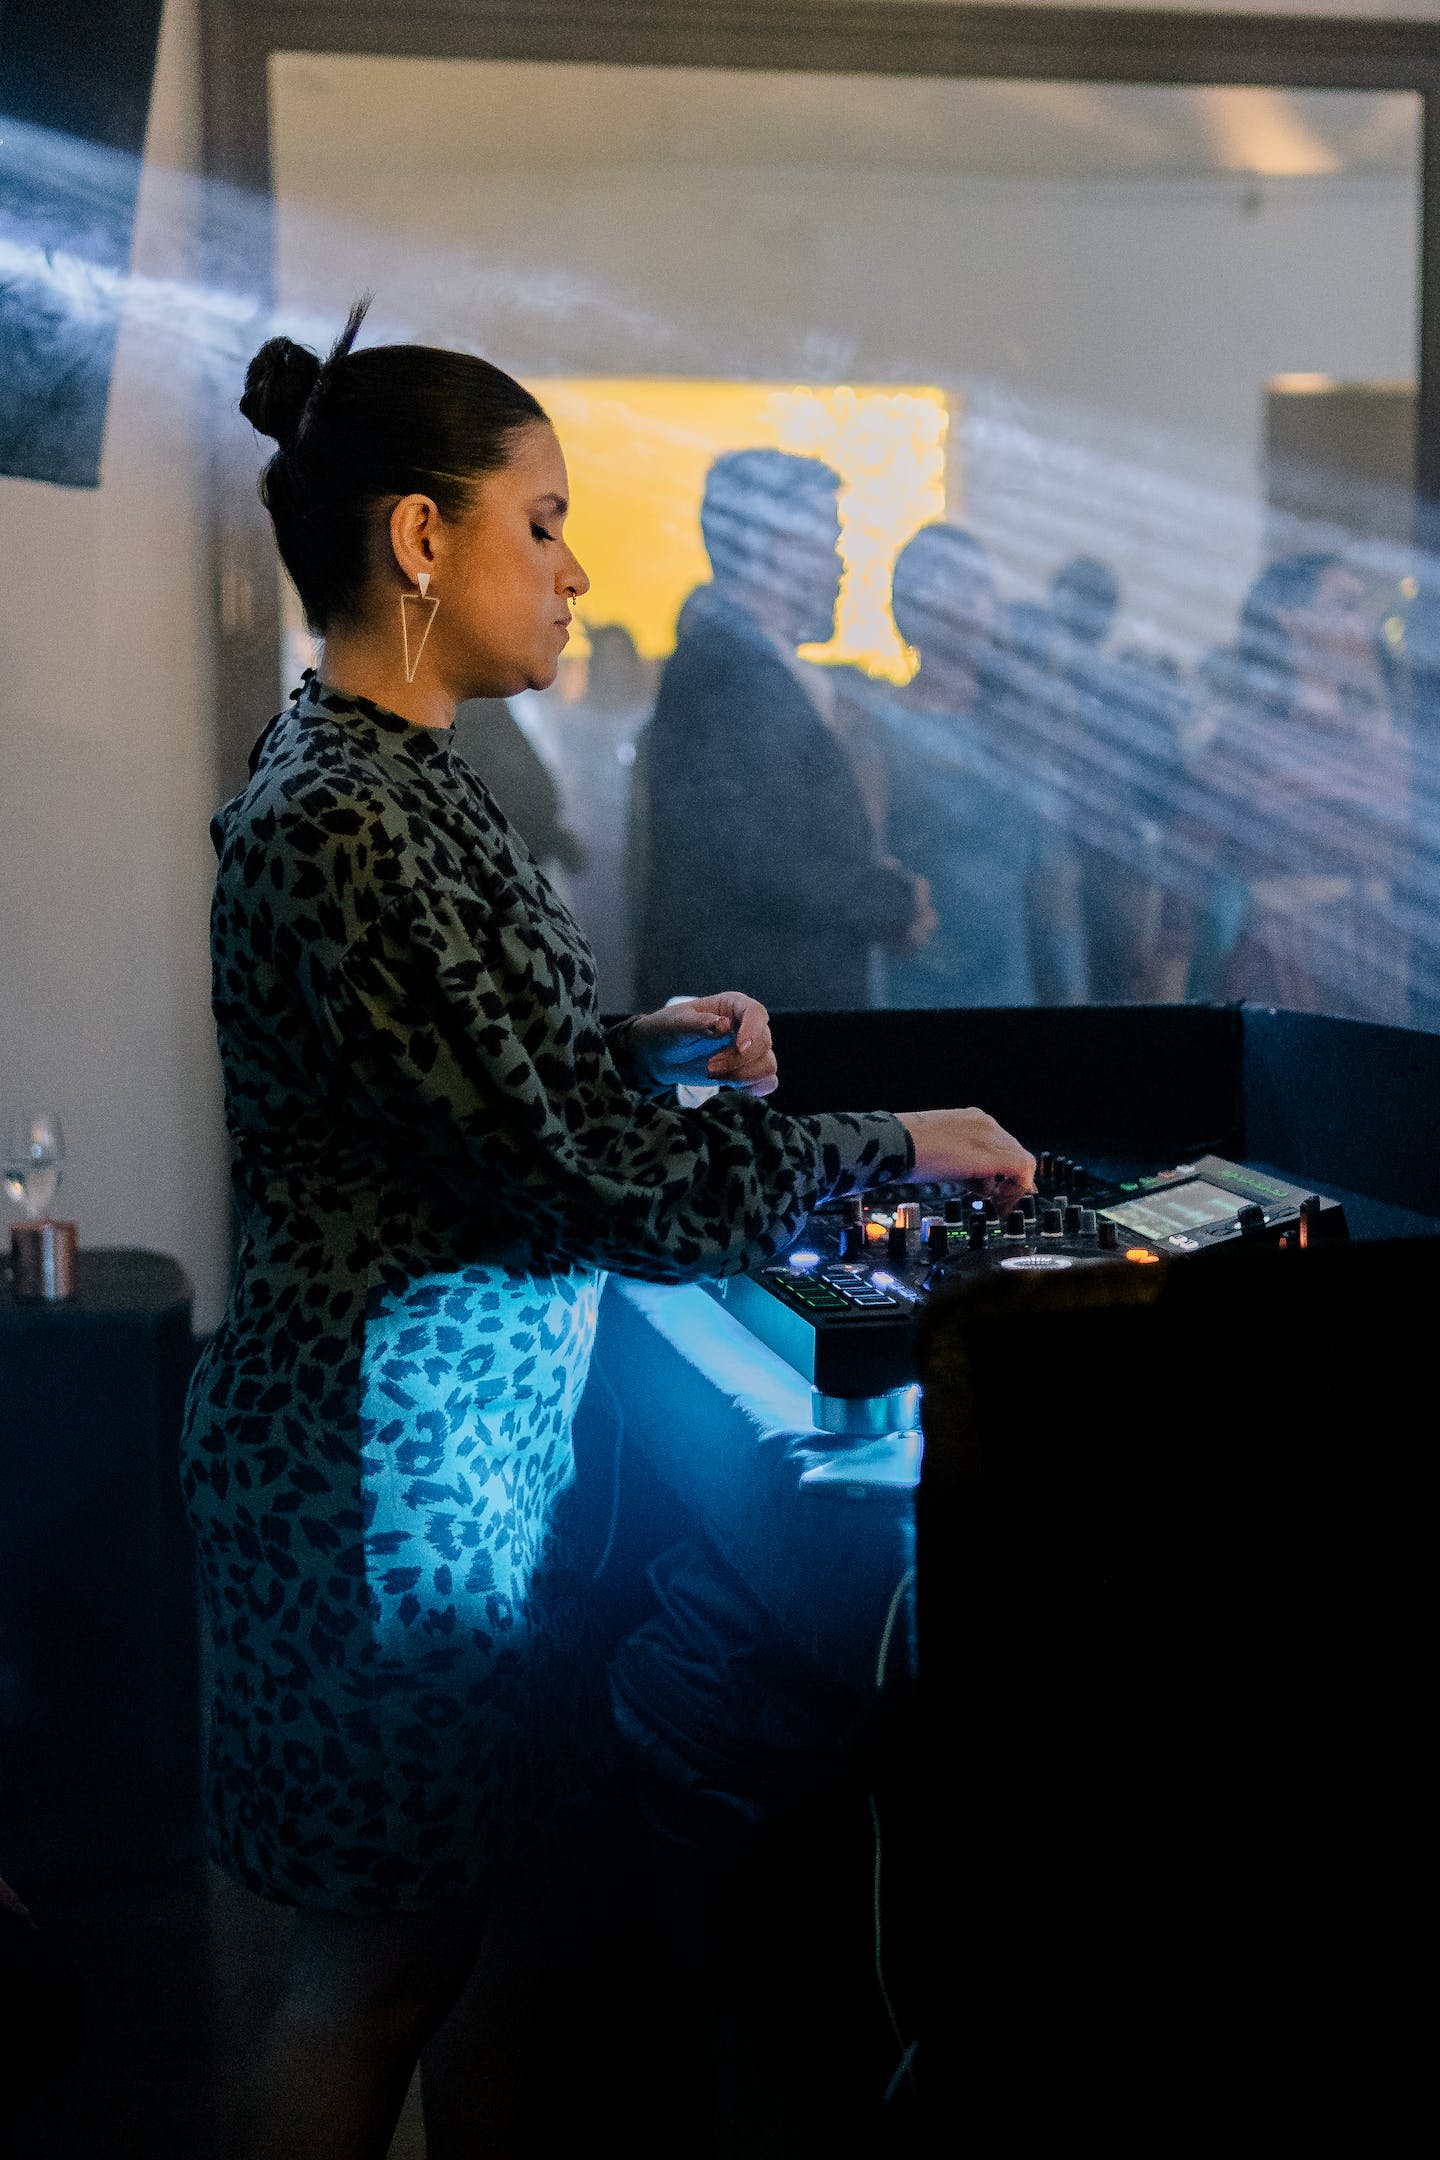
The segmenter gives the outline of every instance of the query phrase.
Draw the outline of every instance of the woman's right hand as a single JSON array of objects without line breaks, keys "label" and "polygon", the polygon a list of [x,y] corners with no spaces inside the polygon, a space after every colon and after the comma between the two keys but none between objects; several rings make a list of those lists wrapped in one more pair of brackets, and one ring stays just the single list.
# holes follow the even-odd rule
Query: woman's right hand
[{"label": "woman's right hand", "polygon": [[973,1108],[932,1110],[898,1114],[915,1146],[915,1166],[910,1175],[914,1182],[963,1183],[1004,1206],[1035,1189],[1036,1158],[981,1108]]}]

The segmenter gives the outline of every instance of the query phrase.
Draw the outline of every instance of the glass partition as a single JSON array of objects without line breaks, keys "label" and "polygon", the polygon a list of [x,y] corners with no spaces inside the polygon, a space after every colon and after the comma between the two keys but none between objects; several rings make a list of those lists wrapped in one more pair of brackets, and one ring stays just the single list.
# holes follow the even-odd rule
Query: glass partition
[{"label": "glass partition", "polygon": [[[1435,577],[1412,542],[1421,100],[1411,94],[1148,87],[276,54],[269,66],[279,308],[286,328],[323,343],[359,290],[377,295],[366,334],[481,349],[536,390],[568,452],[572,539],[593,583],[554,689],[462,712],[458,739],[567,895],[595,947],[606,1008],[736,986],[779,1008],[1242,998],[1433,1026],[1440,1015],[1433,758],[1424,722],[1440,668]],[[285,667],[305,648],[290,604]]]}]

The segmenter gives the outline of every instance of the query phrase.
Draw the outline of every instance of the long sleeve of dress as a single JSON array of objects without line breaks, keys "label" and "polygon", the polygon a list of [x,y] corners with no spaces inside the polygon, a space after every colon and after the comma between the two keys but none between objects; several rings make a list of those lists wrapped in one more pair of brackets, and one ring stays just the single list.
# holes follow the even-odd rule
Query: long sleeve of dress
[{"label": "long sleeve of dress", "polygon": [[349,1097],[365,1100],[393,1146],[400,1133],[408,1153],[489,1208],[496,1225],[546,1257],[663,1281],[730,1272],[763,1262],[791,1242],[814,1205],[839,1193],[904,1176],[911,1158],[905,1129],[887,1112],[790,1117],[734,1090],[692,1109],[644,1097],[623,1078],[602,1028],[552,945],[514,912],[498,916],[479,897],[445,889],[399,892],[347,949],[326,985],[321,1016]]}]

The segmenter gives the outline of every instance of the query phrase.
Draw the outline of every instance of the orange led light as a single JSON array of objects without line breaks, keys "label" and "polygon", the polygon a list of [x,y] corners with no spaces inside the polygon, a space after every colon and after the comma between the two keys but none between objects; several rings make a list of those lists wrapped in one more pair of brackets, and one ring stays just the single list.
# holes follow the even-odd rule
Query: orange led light
[{"label": "orange led light", "polygon": [[1124,1257],[1128,1261],[1139,1264],[1158,1264],[1159,1255],[1147,1249],[1137,1247],[1133,1247],[1126,1250]]},{"label": "orange led light", "polygon": [[882,1242],[887,1238],[888,1225],[878,1220],[868,1220],[865,1229],[867,1241],[874,1243]]}]

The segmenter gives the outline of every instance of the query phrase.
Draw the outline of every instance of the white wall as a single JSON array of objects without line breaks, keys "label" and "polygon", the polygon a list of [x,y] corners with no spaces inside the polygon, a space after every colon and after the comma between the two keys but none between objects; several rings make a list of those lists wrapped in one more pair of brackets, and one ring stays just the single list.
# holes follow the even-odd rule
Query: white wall
[{"label": "white wall", "polygon": [[[82,1244],[147,1246],[179,1257],[196,1287],[198,1326],[213,1326],[223,1300],[228,1262],[226,1161],[208,997],[207,911],[213,861],[206,830],[214,799],[209,584],[203,498],[204,453],[183,366],[166,343],[127,319],[119,337],[100,487],[92,492],[0,477],[0,556],[7,565],[8,599],[0,629],[4,721],[0,830],[0,1115],[36,1103],[62,1113],[70,1156],[57,1208],[77,1222]],[[199,161],[198,0],[167,0],[138,211],[135,269],[166,278],[183,268],[196,194],[175,182]]]}]

